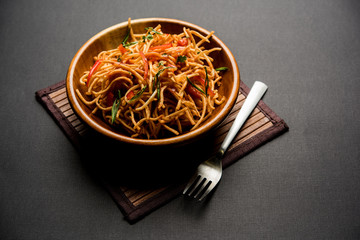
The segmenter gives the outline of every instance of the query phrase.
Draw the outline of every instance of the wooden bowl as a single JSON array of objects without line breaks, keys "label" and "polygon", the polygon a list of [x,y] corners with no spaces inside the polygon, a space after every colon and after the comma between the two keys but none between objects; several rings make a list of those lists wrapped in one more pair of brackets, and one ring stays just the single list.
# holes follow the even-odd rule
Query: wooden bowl
[{"label": "wooden bowl", "polygon": [[[195,130],[181,135],[162,139],[138,139],[127,136],[115,130],[100,117],[91,115],[91,110],[81,102],[75,91],[78,87],[81,91],[85,91],[84,86],[80,85],[79,80],[80,76],[93,65],[93,57],[97,55],[100,51],[116,48],[125,36],[126,34],[128,23],[124,22],[119,24],[112,26],[100,32],[88,40],[78,51],[72,60],[68,70],[66,84],[67,94],[71,105],[75,113],[88,125],[95,130],[109,137],[125,143],[147,146],[153,146],[185,144],[200,138],[210,131],[215,128],[227,117],[234,105],[238,95],[240,83],[240,76],[237,64],[233,55],[227,46],[215,35],[211,37],[210,42],[203,45],[207,48],[221,47],[222,51],[213,52],[210,56],[214,59],[214,67],[226,67],[229,69],[223,73],[222,84],[218,92],[226,97],[226,102],[218,106],[210,118]],[[154,27],[161,23],[163,33],[170,33],[177,34],[182,32],[184,27],[195,30],[204,35],[208,35],[210,32],[194,24],[179,20],[163,18],[146,18],[133,20],[131,22],[134,33],[143,33],[146,27]]]}]

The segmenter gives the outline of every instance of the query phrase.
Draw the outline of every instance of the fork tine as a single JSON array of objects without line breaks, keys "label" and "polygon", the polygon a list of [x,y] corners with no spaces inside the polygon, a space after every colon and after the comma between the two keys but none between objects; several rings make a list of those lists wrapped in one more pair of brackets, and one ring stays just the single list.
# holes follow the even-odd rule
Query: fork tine
[{"label": "fork tine", "polygon": [[198,180],[200,177],[198,174],[194,174],[188,182],[188,183],[183,192],[184,195],[185,193],[186,195],[187,191],[194,189],[192,188],[191,188]]},{"label": "fork tine", "polygon": [[196,184],[192,189],[188,195],[189,196],[195,195],[198,191],[199,187],[200,187],[205,183],[203,182],[207,180],[204,178],[200,175],[199,174],[199,178]]},{"label": "fork tine", "polygon": [[212,190],[217,184],[217,182],[212,182],[211,180],[209,185],[208,183],[208,186],[206,190],[199,199],[199,201],[202,201]]},{"label": "fork tine", "polygon": [[205,190],[209,189],[208,188],[212,182],[213,181],[207,181],[207,179],[205,179],[205,181],[199,189],[197,193],[194,197],[195,199],[202,196],[204,194]]}]

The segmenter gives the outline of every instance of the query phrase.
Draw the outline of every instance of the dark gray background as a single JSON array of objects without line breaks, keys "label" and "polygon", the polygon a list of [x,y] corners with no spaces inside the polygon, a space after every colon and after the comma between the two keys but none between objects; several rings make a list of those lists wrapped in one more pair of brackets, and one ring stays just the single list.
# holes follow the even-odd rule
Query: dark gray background
[{"label": "dark gray background", "polygon": [[[0,239],[241,239],[360,239],[360,123],[359,119],[360,67],[360,0],[258,0],[146,1],[52,0],[0,0],[0,127]],[[242,80],[250,87],[256,79],[267,83],[270,87],[263,101],[288,123],[290,131],[252,153],[225,170],[221,183],[207,204],[191,202],[179,197],[134,225],[129,225],[106,191],[83,169],[77,152],[52,119],[35,99],[35,91],[58,82],[64,78],[72,57],[85,41],[104,28],[133,18],[154,17],[158,16],[185,20],[214,31],[230,48],[238,62]]]}]

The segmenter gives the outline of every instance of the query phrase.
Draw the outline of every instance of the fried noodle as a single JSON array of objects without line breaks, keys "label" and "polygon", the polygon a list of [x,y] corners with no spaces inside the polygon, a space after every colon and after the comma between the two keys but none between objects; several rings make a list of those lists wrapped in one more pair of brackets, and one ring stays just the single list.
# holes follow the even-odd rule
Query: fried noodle
[{"label": "fried noodle", "polygon": [[87,91],[83,93],[76,89],[77,94],[83,103],[92,109],[92,114],[101,114],[105,121],[114,127],[125,130],[130,137],[139,138],[156,139],[180,134],[198,128],[204,121],[210,117],[216,107],[225,101],[225,97],[220,95],[218,91],[222,78],[219,71],[214,69],[210,55],[213,51],[221,51],[221,48],[205,49],[202,45],[209,42],[213,32],[205,36],[196,31],[184,28],[181,34],[169,34],[161,32],[161,25],[151,28],[146,28],[146,33],[134,35],[129,18],[127,35],[118,48],[101,52],[94,57],[95,63],[89,70],[85,72],[79,80],[81,84],[87,87]]}]

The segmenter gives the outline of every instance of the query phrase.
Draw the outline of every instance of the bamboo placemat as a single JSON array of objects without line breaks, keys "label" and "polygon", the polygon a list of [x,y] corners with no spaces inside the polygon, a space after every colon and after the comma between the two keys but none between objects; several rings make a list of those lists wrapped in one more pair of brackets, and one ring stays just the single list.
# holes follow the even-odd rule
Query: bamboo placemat
[{"label": "bamboo placemat", "polygon": [[[79,151],[85,165],[89,172],[102,182],[128,221],[134,223],[167,202],[180,195],[188,179],[197,165],[217,150],[224,138],[249,92],[249,88],[241,81],[239,95],[236,103],[231,113],[218,129],[205,138],[190,145],[177,148],[163,149],[142,149],[121,145],[96,133],[81,121],[73,111],[67,98],[65,80],[36,92],[36,98],[45,108]],[[245,155],[288,130],[288,125],[263,102],[261,100],[229,148],[223,160],[223,167],[225,168]],[[94,152],[99,146],[112,154],[106,156],[101,153]]]}]

